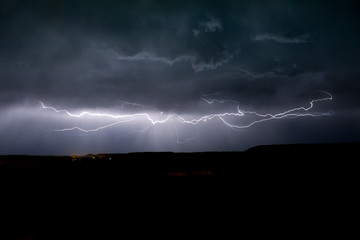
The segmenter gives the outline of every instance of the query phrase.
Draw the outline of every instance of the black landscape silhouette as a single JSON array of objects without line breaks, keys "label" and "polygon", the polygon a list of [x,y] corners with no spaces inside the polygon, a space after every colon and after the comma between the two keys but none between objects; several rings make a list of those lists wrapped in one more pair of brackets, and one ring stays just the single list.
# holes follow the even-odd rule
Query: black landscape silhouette
[{"label": "black landscape silhouette", "polygon": [[245,151],[231,152],[199,152],[185,153],[163,152],[146,152],[115,154],[90,154],[83,156],[38,156],[16,155],[0,156],[0,169],[4,172],[16,174],[30,174],[35,173],[46,174],[65,171],[71,174],[90,172],[94,172],[114,177],[121,176],[139,176],[143,177],[154,176],[238,176],[255,174],[256,176],[260,173],[264,175],[271,176],[275,172],[281,171],[285,169],[292,174],[303,172],[320,171],[327,168],[335,170],[340,167],[345,165],[356,158],[360,144],[356,143],[348,144],[304,144],[282,145],[272,145],[256,146]]},{"label": "black landscape silhouette", "polygon": [[[279,209],[285,210],[295,206],[296,214],[306,216],[316,210],[329,224],[335,211],[333,204],[328,204],[339,198],[347,197],[353,190],[356,176],[356,160],[360,143],[351,143],[347,144],[310,144],[257,146],[242,152],[202,152],[186,153],[158,152],[118,154],[101,154],[81,156],[0,156],[0,171],[2,179],[2,190],[3,210],[2,215],[6,222],[0,235],[1,239],[82,239],[93,236],[94,232],[91,228],[100,229],[93,217],[94,211],[109,213],[116,211],[123,218],[136,220],[139,214],[144,214],[151,209],[157,214],[157,208],[153,206],[150,199],[154,197],[158,200],[162,198],[154,189],[159,183],[147,182],[150,178],[162,176],[171,177],[202,177],[214,179],[218,177],[231,177],[221,186],[247,199],[243,207],[254,206],[261,212],[274,208],[273,214],[279,214]],[[170,182],[166,189],[174,189],[176,195],[172,197],[182,203],[180,199],[202,195],[213,199],[215,192],[212,186],[210,191],[201,184],[192,186],[196,189],[191,195],[186,195]],[[120,234],[115,223],[105,232],[99,230],[98,237],[103,238]],[[124,181],[125,176],[140,177],[140,183],[132,184],[136,181]],[[68,222],[70,216],[77,216],[75,220],[76,227],[72,227]],[[137,227],[130,223],[126,223],[130,230]],[[63,225],[56,223],[60,219],[66,219]],[[314,224],[318,224],[316,219],[307,219]],[[187,213],[196,215],[196,208]],[[171,215],[180,214],[173,209]],[[85,231],[78,224],[85,224]],[[224,198],[223,194],[217,197]],[[221,206],[225,207],[223,201]],[[296,199],[296,203],[292,199]]]}]

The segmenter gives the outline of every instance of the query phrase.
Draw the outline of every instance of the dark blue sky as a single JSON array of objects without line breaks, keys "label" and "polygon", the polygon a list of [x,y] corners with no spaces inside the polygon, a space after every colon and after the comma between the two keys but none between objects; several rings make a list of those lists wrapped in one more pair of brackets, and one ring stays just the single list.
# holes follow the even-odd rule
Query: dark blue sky
[{"label": "dark blue sky", "polygon": [[[79,154],[104,152],[241,150],[260,144],[295,143],[359,142],[360,90],[359,76],[360,34],[359,4],[355,1],[159,1],[152,0],[134,1],[86,1],[4,0],[0,6],[0,154]],[[275,115],[299,107],[309,108],[311,100],[329,97],[330,92],[333,100],[317,102],[309,111],[291,112],[298,114],[314,114],[310,116],[276,118],[236,130],[228,125],[244,126],[265,117],[246,113],[244,117],[222,119],[218,116],[196,125],[184,124],[181,119],[192,120],[213,114],[254,112]],[[153,124],[146,120],[145,115],[96,131],[86,133],[78,129],[89,130],[114,124],[118,119],[89,116],[78,118],[69,116],[64,112],[57,113],[51,109],[43,109],[39,101],[43,101],[45,105],[78,113],[85,111],[117,115],[146,113],[159,120],[171,114],[173,118],[165,124]],[[219,100],[211,104],[204,100]]]}]

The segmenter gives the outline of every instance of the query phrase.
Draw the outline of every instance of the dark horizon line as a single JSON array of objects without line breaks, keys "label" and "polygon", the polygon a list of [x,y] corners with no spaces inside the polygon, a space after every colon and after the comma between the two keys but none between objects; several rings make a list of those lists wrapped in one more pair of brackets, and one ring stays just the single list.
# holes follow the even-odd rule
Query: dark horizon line
[{"label": "dark horizon line", "polygon": [[29,154],[0,154],[0,158],[9,156],[14,157],[54,157],[58,158],[73,157],[90,157],[116,155],[125,155],[148,154],[195,154],[218,153],[241,153],[258,151],[262,151],[277,148],[315,147],[331,147],[329,146],[336,147],[334,146],[341,147],[355,147],[353,148],[359,147],[360,150],[360,142],[333,142],[329,143],[299,143],[285,144],[269,144],[257,145],[250,147],[246,150],[230,151],[225,150],[225,151],[192,151],[187,152],[165,151],[151,151],[137,152],[101,153],[90,153],[83,155],[72,154],[68,155],[51,155]]}]

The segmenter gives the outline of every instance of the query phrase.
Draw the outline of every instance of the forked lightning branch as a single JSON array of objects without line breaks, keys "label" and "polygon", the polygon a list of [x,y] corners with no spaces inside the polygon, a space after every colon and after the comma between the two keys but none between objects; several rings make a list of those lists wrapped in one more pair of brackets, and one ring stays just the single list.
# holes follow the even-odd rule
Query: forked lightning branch
[{"label": "forked lightning branch", "polygon": [[140,124],[143,126],[144,121],[148,128],[153,125],[163,125],[174,121],[180,124],[191,126],[202,124],[206,124],[211,121],[220,120],[221,123],[232,129],[240,129],[252,127],[253,125],[270,121],[291,118],[301,118],[312,117],[314,118],[332,116],[333,112],[317,112],[313,111],[316,104],[327,101],[331,101],[334,97],[328,92],[321,92],[325,96],[310,100],[306,106],[298,106],[281,112],[273,113],[262,113],[254,111],[245,111],[240,108],[240,103],[236,101],[211,98],[212,95],[204,95],[200,98],[209,105],[214,104],[222,105],[223,104],[232,104],[234,110],[229,112],[227,111],[204,115],[200,115],[193,117],[187,115],[185,116],[175,113],[164,114],[161,112],[139,112],[128,114],[113,114],[105,112],[98,112],[84,111],[79,113],[75,113],[69,110],[63,109],[58,109],[47,105],[39,100],[41,106],[44,110],[54,112],[58,114],[64,115],[70,118],[76,118],[80,120],[87,117],[92,117],[104,119],[111,122],[103,125],[92,128],[86,128],[78,126],[70,126],[66,128],[56,129],[51,129],[50,131],[60,132],[73,131],[78,131],[88,133],[100,131],[123,124],[128,123]]}]

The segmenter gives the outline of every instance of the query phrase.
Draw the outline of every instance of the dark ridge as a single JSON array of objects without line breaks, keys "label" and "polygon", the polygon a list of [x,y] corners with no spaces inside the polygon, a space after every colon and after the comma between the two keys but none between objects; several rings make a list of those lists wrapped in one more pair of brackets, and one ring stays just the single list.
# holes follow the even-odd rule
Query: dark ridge
[{"label": "dark ridge", "polygon": [[360,144],[358,143],[351,143],[347,144],[303,144],[281,145],[271,145],[257,146],[249,149],[243,152],[202,152],[184,153],[162,152],[152,152],[117,154],[89,154],[85,156],[34,156],[18,155],[0,156],[0,170],[4,170],[17,174],[20,170],[26,174],[35,173],[48,174],[58,172],[62,173],[66,172],[71,174],[79,172],[86,173],[91,172],[96,175],[100,174],[117,177],[118,176],[238,176],[251,175],[251,172],[256,173],[263,172],[266,176],[272,171],[279,171],[279,169],[288,168],[293,172],[308,171],[312,169],[320,170],[326,168],[339,168],[356,157]]},{"label": "dark ridge", "polygon": [[300,144],[278,145],[262,145],[253,147],[245,151],[245,152],[253,154],[276,153],[288,153],[304,155],[305,154],[314,154],[326,156],[330,156],[331,154],[342,153],[354,153],[360,148],[360,143],[332,143],[328,144]]}]

